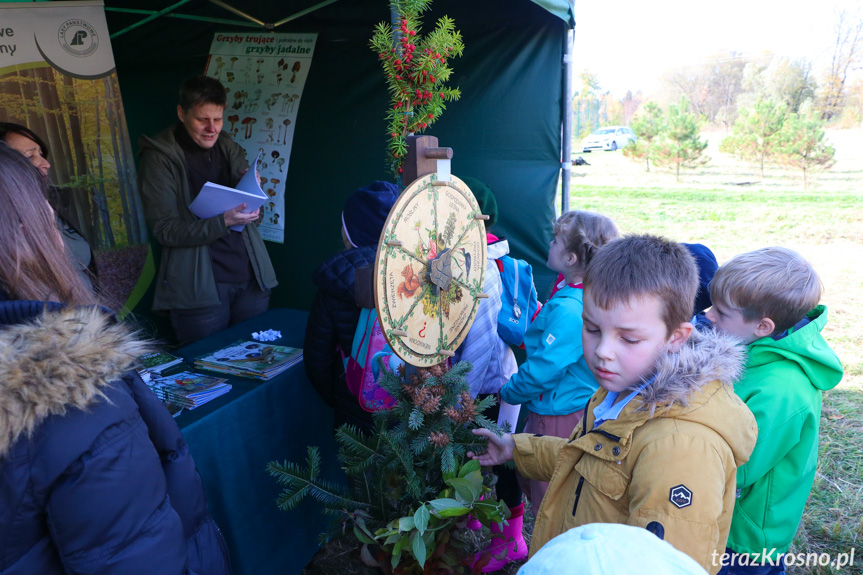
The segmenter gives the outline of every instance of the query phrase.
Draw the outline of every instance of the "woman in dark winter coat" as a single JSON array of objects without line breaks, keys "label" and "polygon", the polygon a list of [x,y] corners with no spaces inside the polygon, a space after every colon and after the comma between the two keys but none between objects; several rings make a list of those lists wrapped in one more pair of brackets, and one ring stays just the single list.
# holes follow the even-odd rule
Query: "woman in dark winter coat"
[{"label": "woman in dark winter coat", "polygon": [[0,143],[0,346],[0,575],[105,574],[139,575],[163,574],[227,575],[230,571],[224,543],[206,509],[202,485],[187,446],[171,416],[131,368],[147,346],[95,304],[94,297],[66,256],[53,213],[42,194],[43,180],[21,155]]},{"label": "woman in dark winter coat", "polygon": [[304,364],[308,378],[324,401],[334,409],[334,427],[348,423],[367,431],[372,429],[371,413],[364,411],[347,387],[342,356],[350,356],[354,336],[362,308],[374,308],[372,275],[379,238],[387,217],[399,194],[397,186],[387,182],[377,181],[354,192],[347,200],[342,215],[342,237],[346,248],[320,265],[312,277],[317,290],[308,321],[304,345]]}]

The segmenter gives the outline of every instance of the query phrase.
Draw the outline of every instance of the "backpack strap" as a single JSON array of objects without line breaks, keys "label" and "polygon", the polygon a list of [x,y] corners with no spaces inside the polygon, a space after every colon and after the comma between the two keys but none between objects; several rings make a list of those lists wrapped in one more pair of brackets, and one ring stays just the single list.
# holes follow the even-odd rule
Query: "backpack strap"
[{"label": "backpack strap", "polygon": [[365,367],[365,359],[367,354],[371,330],[377,317],[376,309],[362,308],[355,333],[350,357],[354,358],[358,363],[362,362],[361,367]]}]

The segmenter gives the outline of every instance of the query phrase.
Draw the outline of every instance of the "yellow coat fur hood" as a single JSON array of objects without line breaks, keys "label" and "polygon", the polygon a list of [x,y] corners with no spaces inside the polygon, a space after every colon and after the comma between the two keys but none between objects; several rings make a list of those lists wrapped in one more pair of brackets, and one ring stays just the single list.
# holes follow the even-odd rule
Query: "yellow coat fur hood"
[{"label": "yellow coat fur hood", "polygon": [[[608,395],[602,388],[591,398],[582,423],[569,439],[516,434],[515,460],[520,472],[533,479],[551,481],[538,513],[530,549],[532,555],[554,536],[579,525],[598,522],[627,524],[647,528],[699,562],[710,574],[719,571],[719,563],[713,564],[715,551],[721,558],[727,538],[736,494],[736,468],[746,462],[756,442],[757,429],[754,417],[742,401],[734,394],[732,384],[741,376],[746,351],[736,339],[710,332],[706,334],[694,333],[680,353],[661,357],[654,382],[624,408],[618,419],[605,422],[595,429],[593,411]],[[621,542],[620,552],[626,553],[626,542]]]}]

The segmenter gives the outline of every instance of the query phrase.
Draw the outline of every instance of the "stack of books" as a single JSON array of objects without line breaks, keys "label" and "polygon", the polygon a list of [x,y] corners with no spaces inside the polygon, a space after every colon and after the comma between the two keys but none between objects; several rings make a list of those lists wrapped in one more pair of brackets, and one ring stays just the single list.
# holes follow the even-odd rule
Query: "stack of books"
[{"label": "stack of books", "polygon": [[238,341],[225,348],[216,351],[196,358],[194,364],[195,368],[260,380],[269,380],[302,360],[303,353],[302,349],[257,342],[245,341]]},{"label": "stack of books", "polygon": [[188,372],[181,372],[174,375],[153,379],[148,384],[151,390],[166,404],[172,404],[192,410],[230,391],[232,386],[225,381],[227,379]]},{"label": "stack of books", "polygon": [[169,372],[171,368],[183,362],[183,359],[166,352],[160,351],[140,356],[139,360],[140,366],[137,370],[142,379],[146,382],[153,378],[157,378],[162,376],[164,372]]}]

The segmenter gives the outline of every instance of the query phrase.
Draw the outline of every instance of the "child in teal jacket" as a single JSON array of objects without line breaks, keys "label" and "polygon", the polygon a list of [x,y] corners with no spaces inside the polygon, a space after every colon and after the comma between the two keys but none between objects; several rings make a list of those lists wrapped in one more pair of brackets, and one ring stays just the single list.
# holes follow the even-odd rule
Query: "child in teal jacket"
[{"label": "child in teal jacket", "polygon": [[844,375],[841,363],[821,334],[827,320],[827,308],[818,304],[821,296],[821,282],[811,265],[798,254],[785,248],[770,247],[737,256],[719,268],[711,283],[712,308],[706,315],[716,329],[738,336],[747,344],[748,356],[745,376],[735,386],[735,391],[754,414],[759,428],[757,444],[748,462],[739,468],[737,474],[738,493],[721,574],[767,573],[774,575],[784,573],[783,553],[787,551],[797,531],[816,474],[822,393],[836,386]]},{"label": "child in teal jacket", "polygon": [[[618,232],[613,222],[603,215],[582,211],[571,211],[562,215],[554,224],[554,240],[550,243],[547,267],[564,275],[563,285],[542,308],[525,334],[524,345],[527,355],[526,360],[500,391],[502,400],[512,405],[521,404],[528,409],[528,417],[524,432],[567,437],[582,419],[586,404],[598,386],[582,355],[582,325],[583,293],[581,282],[585,269],[596,252],[607,242],[618,237]],[[548,483],[521,478],[522,486],[534,510],[538,509]]]}]

